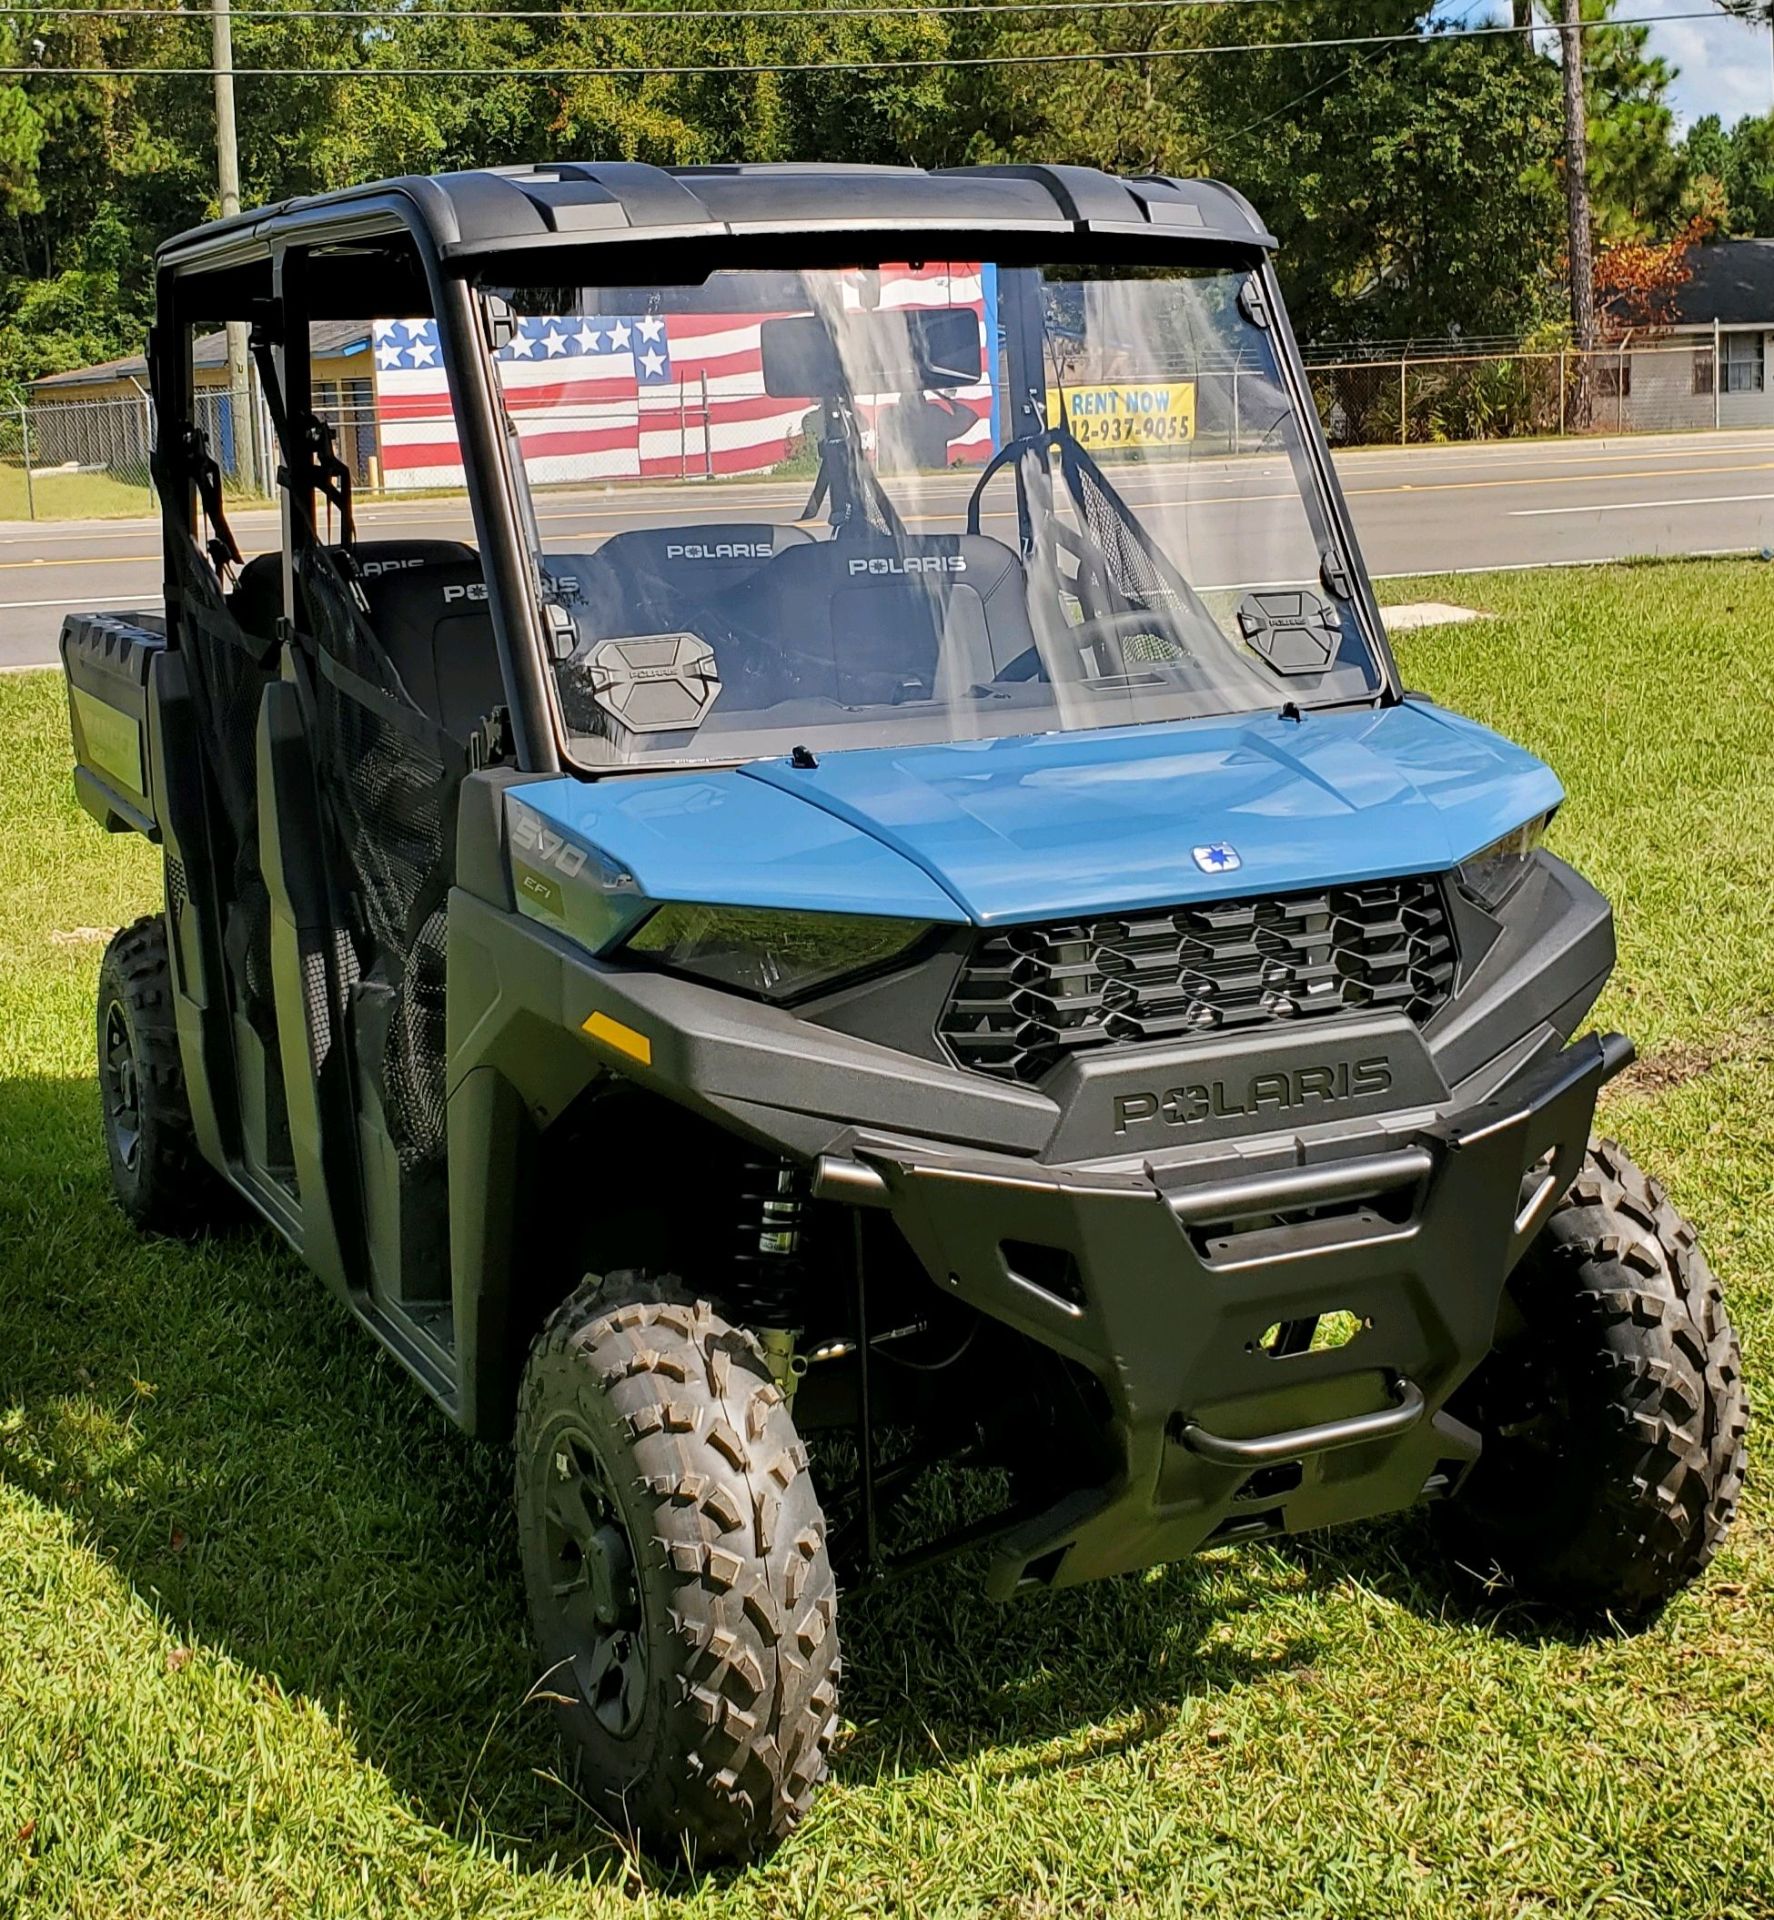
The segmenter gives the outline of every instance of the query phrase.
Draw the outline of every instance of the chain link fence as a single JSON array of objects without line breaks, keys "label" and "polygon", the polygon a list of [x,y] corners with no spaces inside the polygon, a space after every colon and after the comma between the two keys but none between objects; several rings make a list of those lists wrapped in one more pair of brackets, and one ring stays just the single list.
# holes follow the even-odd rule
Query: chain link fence
[{"label": "chain link fence", "polygon": [[1349,361],[1309,366],[1310,384],[1328,439],[1336,447],[1427,444],[1541,436],[1648,433],[1774,424],[1774,396],[1765,392],[1758,334],[1756,355],[1728,362],[1710,338],[1639,345],[1627,343],[1586,354],[1571,351]]},{"label": "chain link fence", "polygon": [[[68,518],[151,511],[154,505],[151,478],[154,421],[148,393],[138,388],[125,396],[98,399],[40,400],[0,408],[0,519]],[[256,388],[237,391],[205,386],[194,397],[194,416],[222,470],[225,490],[235,499],[268,500],[275,484],[271,423]]]},{"label": "chain link fence", "polygon": [[[1594,352],[1502,352],[1457,356],[1349,360],[1309,365],[1309,388],[1333,447],[1400,446],[1583,434],[1620,434],[1774,425],[1774,389],[1765,382],[1760,333],[1723,351],[1710,339],[1621,345]],[[138,389],[120,398],[33,401],[0,410],[0,519],[66,518],[149,511],[152,416],[147,395]],[[396,407],[379,410],[368,382],[316,385],[316,410],[330,422],[361,494],[461,489],[463,476],[451,419]],[[713,477],[720,440],[707,395],[688,383],[629,402],[645,477]],[[196,415],[235,499],[269,499],[276,488],[270,422],[257,392],[200,389]],[[1255,368],[1194,369],[1199,398],[1194,441],[1201,452],[1248,452],[1261,445],[1274,420],[1277,397],[1272,380]],[[531,474],[543,483],[600,483],[636,476],[632,454],[599,456],[599,421],[569,421],[583,447]]]}]

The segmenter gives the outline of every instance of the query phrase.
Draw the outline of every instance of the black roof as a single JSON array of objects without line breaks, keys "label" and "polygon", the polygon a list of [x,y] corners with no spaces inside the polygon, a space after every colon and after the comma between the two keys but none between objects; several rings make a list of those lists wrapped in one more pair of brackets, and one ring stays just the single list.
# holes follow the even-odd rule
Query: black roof
[{"label": "black roof", "polygon": [[168,265],[237,251],[241,242],[392,211],[427,235],[442,258],[478,256],[592,242],[703,241],[780,233],[857,232],[1096,234],[1271,247],[1276,244],[1242,196],[1218,183],[1157,177],[1123,179],[1078,166],[1002,166],[932,170],[864,165],[791,164],[662,168],[627,162],[561,162],[381,181],[249,212],[182,234],[163,245],[159,257]]},{"label": "black roof", "polygon": [[1709,326],[1715,321],[1724,326],[1759,325],[1774,328],[1774,239],[1749,238],[1708,243],[1694,247],[1687,257],[1692,277],[1676,292],[1672,318],[1677,326]]}]

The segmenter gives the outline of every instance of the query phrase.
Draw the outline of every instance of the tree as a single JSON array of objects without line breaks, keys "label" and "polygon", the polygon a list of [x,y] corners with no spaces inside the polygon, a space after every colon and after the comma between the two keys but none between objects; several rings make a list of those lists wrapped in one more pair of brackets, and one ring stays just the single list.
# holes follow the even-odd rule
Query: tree
[{"label": "tree", "polygon": [[1214,163],[1253,192],[1283,242],[1282,267],[1297,320],[1308,338],[1422,340],[1521,335],[1544,319],[1560,253],[1558,199],[1551,168],[1558,126],[1556,69],[1525,44],[1449,33],[1422,47],[1365,60],[1350,73],[1331,111],[1273,123],[1227,141]]},{"label": "tree", "polygon": [[1705,240],[1712,230],[1704,218],[1696,218],[1668,242],[1628,241],[1606,250],[1598,256],[1595,268],[1595,300],[1610,336],[1617,339],[1637,333],[1661,331],[1674,323],[1680,291],[1692,278],[1691,248]]},{"label": "tree", "polygon": [[1673,141],[1674,115],[1666,97],[1677,73],[1667,61],[1648,53],[1648,27],[1610,21],[1611,0],[1591,0],[1582,13],[1591,24],[1582,37],[1588,141],[1588,175],[1597,244],[1608,246],[1669,236],[1679,224],[1684,172]]},{"label": "tree", "polygon": [[[1562,0],[1562,94],[1564,109],[1564,163],[1568,240],[1567,268],[1574,340],[1580,352],[1588,352],[1595,344],[1594,268],[1591,214],[1587,177],[1588,128],[1583,71],[1581,0]],[[1586,389],[1580,373],[1574,412],[1579,425],[1587,419]]]},{"label": "tree", "polygon": [[1741,120],[1730,135],[1730,162],[1726,180],[1732,231],[1748,235],[1774,235],[1774,115]]}]

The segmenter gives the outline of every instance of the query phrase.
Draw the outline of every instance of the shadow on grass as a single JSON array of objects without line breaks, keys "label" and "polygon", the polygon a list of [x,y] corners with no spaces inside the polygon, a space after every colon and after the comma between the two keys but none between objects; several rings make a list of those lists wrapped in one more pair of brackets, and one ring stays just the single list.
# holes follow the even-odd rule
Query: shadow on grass
[{"label": "shadow on grass", "polygon": [[[5,1301],[0,1360],[0,1472],[62,1510],[180,1639],[203,1644],[284,1691],[318,1700],[420,1816],[445,1832],[494,1843],[522,1868],[597,1872],[613,1864],[614,1849],[566,1782],[567,1764],[546,1707],[522,1704],[532,1681],[503,1453],[468,1443],[270,1233],[242,1228],[193,1245],[137,1238],[108,1200],[91,1081],[0,1082],[0,1299]],[[1005,1748],[1007,1769],[1081,1764],[1152,1739],[1195,1701],[1310,1663],[1321,1649],[1310,1637],[1252,1656],[1223,1643],[1219,1624],[1297,1577],[1284,1559],[1254,1554],[999,1606],[983,1598],[977,1565],[935,1570],[888,1591],[861,1596],[845,1610],[846,1714],[857,1726],[836,1759],[836,1776],[854,1784]],[[1351,1575],[1433,1613],[1446,1596],[1421,1586],[1397,1553],[1397,1530],[1371,1529],[1296,1557],[1309,1582]]]}]

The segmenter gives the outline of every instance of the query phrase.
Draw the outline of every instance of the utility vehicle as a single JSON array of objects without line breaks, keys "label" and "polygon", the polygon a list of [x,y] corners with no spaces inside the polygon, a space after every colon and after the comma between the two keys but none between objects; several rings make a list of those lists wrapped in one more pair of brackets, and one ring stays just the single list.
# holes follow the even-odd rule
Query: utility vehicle
[{"label": "utility vehicle", "polygon": [[[246,1201],[470,1434],[513,1447],[522,1559],[538,1654],[591,1794],[613,1822],[704,1859],[765,1849],[809,1807],[838,1722],[838,1591],[975,1550],[995,1595],[1128,1573],[1196,1552],[1434,1503],[1459,1563],[1521,1597],[1642,1620],[1706,1564],[1739,1499],[1746,1418],[1736,1342],[1691,1228],[1617,1146],[1589,1142],[1596,1093],[1632,1053],[1617,1033],[1577,1034],[1615,959],[1609,904],[1539,842],[1562,788],[1533,756],[1402,687],[1317,420],[1260,218],[1223,185],[1036,166],[952,170],[560,164],[388,181],[211,223],[160,250],[152,358],[165,615],[70,615],[62,639],[83,802],[164,852],[165,909],[118,934],[102,965],[96,1029],[115,1195],[142,1229],[195,1231]],[[248,554],[230,524],[191,339],[244,323],[281,461],[280,527]],[[313,375],[316,329],[360,317],[375,348],[356,415]],[[371,463],[384,488],[429,487],[360,530],[351,491]]]}]

